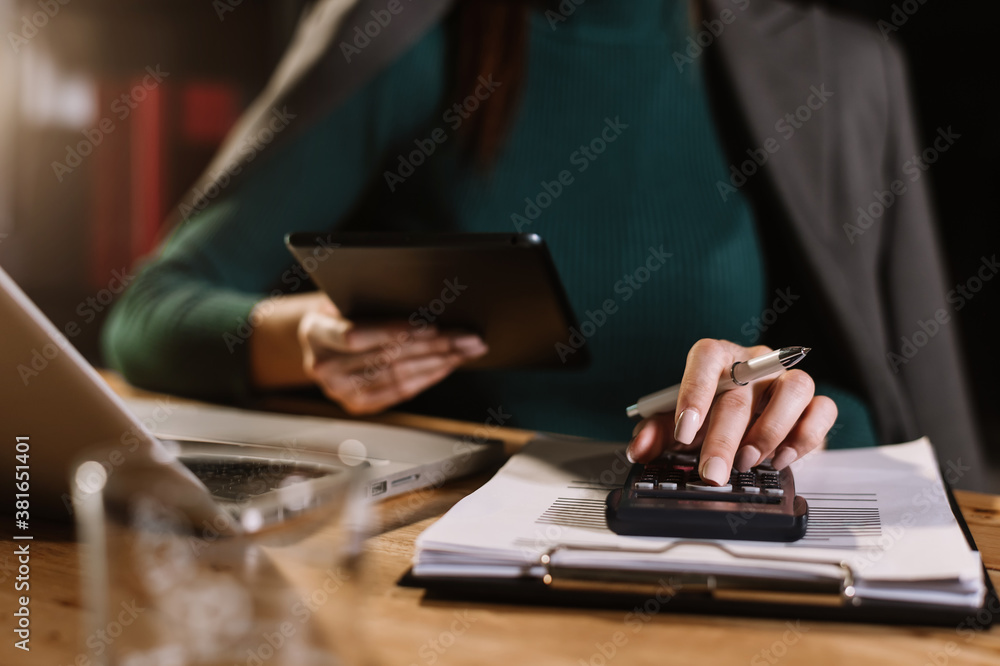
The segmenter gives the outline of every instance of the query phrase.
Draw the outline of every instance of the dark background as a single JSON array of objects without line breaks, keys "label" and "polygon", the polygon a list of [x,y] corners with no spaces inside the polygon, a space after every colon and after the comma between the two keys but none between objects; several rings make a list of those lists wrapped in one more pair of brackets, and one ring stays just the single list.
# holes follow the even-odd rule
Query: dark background
[{"label": "dark background", "polygon": [[[129,85],[149,65],[160,63],[172,73],[161,104],[163,129],[172,139],[192,85],[226,93],[237,113],[260,89],[285,46],[304,3],[300,0],[218,0],[233,8],[221,16],[212,0],[72,0],[16,55],[5,36],[0,51],[0,262],[57,325],[79,318],[75,311],[80,302],[107,284],[107,276],[89,266],[86,248],[93,244],[96,188],[114,201],[117,192],[125,203],[135,187],[126,170],[119,184],[99,179],[100,160],[89,160],[61,184],[54,180],[50,161],[61,158],[66,144],[79,139],[79,130],[30,122],[19,109],[19,93],[36,82],[26,79],[26,58],[42,56],[62,70],[87,76],[104,86]],[[994,42],[1000,10],[994,3],[947,3],[942,0],[895,2],[884,0],[828,0],[824,3],[875,25],[879,19],[890,21],[894,5],[913,12],[889,39],[900,44],[908,54],[924,145],[932,141],[938,127],[951,127],[962,137],[930,170],[950,277],[950,288],[974,275],[983,258],[1000,251],[1000,238],[994,210],[995,158],[1000,145],[1000,127],[995,120],[996,76],[987,74],[987,63],[994,61]],[[996,461],[1000,456],[1000,429],[994,377],[1000,376],[1000,354],[993,344],[1000,301],[1000,280],[989,282],[954,317],[962,336],[982,432]],[[211,157],[218,139],[166,141],[170,148],[158,177],[160,211],[164,216]],[[34,1],[0,0],[0,28],[19,30],[21,17],[39,10]],[[102,316],[84,326],[73,342],[98,365],[97,338]],[[131,148],[123,143],[117,150],[127,163]],[[127,219],[128,204],[118,216]]]},{"label": "dark background", "polygon": [[[939,127],[951,126],[962,137],[927,171],[935,193],[940,235],[950,274],[949,289],[973,276],[981,264],[981,258],[1000,253],[1000,229],[996,207],[997,177],[996,159],[1000,148],[1000,125],[997,121],[997,78],[989,62],[995,62],[996,36],[1000,7],[995,3],[948,3],[935,0],[907,3],[882,0],[843,0],[828,3],[874,23],[881,19],[889,20],[895,6],[914,5],[920,7],[888,38],[902,45],[908,57],[920,125],[924,138],[918,145],[928,145]],[[964,341],[963,350],[973,387],[981,430],[994,463],[1000,460],[1000,414],[996,377],[1000,376],[1000,357],[996,349],[998,314],[1000,310],[1000,281],[992,280],[957,313],[952,313]]]}]

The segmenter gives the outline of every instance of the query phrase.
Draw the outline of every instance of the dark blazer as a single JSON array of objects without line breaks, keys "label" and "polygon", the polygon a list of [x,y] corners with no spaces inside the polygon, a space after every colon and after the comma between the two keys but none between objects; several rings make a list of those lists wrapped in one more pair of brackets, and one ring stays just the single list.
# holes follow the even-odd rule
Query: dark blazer
[{"label": "dark blazer", "polygon": [[[829,307],[829,322],[840,338],[874,412],[882,439],[893,442],[929,435],[949,476],[958,487],[983,488],[983,463],[957,343],[953,311],[946,301],[943,264],[936,237],[927,175],[911,181],[912,160],[928,146],[918,145],[906,73],[900,52],[875,28],[829,14],[825,10],[766,0],[755,0],[721,35],[716,45],[725,83],[736,97],[754,149],[776,134],[775,122],[802,105],[814,85],[834,94],[766,163],[767,174],[783,214],[781,220]],[[893,181],[901,180],[906,188],[878,217],[859,218],[858,207],[878,213],[876,192],[888,203]],[[733,4],[727,0],[706,0],[707,16],[716,16]]]},{"label": "dark blazer", "polygon": [[[747,188],[759,219],[767,214],[770,226],[780,229],[790,252],[824,304],[824,322],[840,344],[840,353],[872,408],[880,436],[887,442],[907,441],[925,434],[931,438],[954,486],[983,489],[981,456],[959,355],[953,313],[945,298],[943,265],[935,232],[926,174],[910,181],[914,158],[927,146],[918,146],[901,52],[872,25],[865,26],[818,8],[774,0],[702,0],[702,20],[722,19],[722,29],[699,55],[708,61],[714,111],[727,151],[736,161],[749,159],[748,152],[778,148],[752,178],[756,187]],[[348,64],[340,47],[386,3],[367,0],[318,0],[265,91],[241,119],[201,181],[183,201],[176,217],[185,218],[209,201],[205,193],[212,181],[223,190],[244,174],[236,148],[270,118],[272,109],[285,107],[296,115],[295,130],[300,132],[402,52],[449,9],[452,0],[413,0]],[[887,195],[897,179],[907,188],[889,204]],[[286,141],[297,132],[282,132],[274,143]],[[871,213],[859,220],[858,207]]]}]

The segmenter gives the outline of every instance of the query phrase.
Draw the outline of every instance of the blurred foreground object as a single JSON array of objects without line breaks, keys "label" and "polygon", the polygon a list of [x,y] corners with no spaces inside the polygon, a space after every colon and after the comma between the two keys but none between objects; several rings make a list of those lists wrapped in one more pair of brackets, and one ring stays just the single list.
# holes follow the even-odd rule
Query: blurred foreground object
[{"label": "blurred foreground object", "polygon": [[[315,455],[304,465],[301,451],[268,449],[266,458],[232,457],[225,461],[227,474],[207,484],[241,526],[240,534],[224,535],[225,528],[188,511],[184,497],[176,496],[153,467],[139,464],[104,472],[101,451],[92,452],[77,468],[74,486],[79,504],[78,527],[87,546],[83,592],[91,605],[93,626],[84,627],[88,649],[105,664],[227,665],[236,663],[304,666],[359,663],[364,643],[358,632],[358,591],[366,506],[356,490],[364,469],[343,467],[330,460],[335,473],[313,474]],[[251,475],[232,474],[234,465],[258,465]],[[206,457],[202,466],[220,465],[220,458]]]}]

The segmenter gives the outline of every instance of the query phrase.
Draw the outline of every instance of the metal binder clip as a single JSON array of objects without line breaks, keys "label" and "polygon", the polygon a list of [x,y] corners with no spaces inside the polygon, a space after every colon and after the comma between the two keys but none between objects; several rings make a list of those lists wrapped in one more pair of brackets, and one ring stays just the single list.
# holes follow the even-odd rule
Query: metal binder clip
[{"label": "metal binder clip", "polygon": [[[665,587],[669,594],[707,594],[716,599],[740,600],[770,603],[799,603],[835,606],[859,604],[853,571],[847,562],[791,560],[786,556],[747,555],[735,552],[722,543],[710,541],[678,540],[655,549],[629,549],[611,546],[580,546],[569,544],[555,546],[540,556],[539,565],[544,568],[543,584],[553,589],[629,593],[648,596],[663,594]],[[561,565],[557,564],[554,557],[559,551],[606,552],[659,555],[683,545],[712,546],[737,559],[799,562],[839,567],[842,576],[828,580],[809,581],[781,579],[749,574],[702,574],[687,572],[673,566],[642,571]]]}]

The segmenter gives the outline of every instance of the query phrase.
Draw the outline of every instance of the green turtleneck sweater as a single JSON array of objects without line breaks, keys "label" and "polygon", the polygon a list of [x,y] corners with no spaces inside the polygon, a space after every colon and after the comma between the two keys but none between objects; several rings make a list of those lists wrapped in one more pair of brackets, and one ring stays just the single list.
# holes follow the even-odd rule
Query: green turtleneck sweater
[{"label": "green turtleneck sweater", "polygon": [[[134,383],[156,389],[212,397],[236,397],[249,391],[249,359],[242,333],[253,305],[265,296],[289,291],[292,262],[281,241],[286,232],[351,228],[531,232],[545,238],[578,318],[583,321],[610,301],[616,306],[588,340],[593,364],[585,371],[459,372],[402,408],[482,421],[498,411],[508,416],[505,425],[621,440],[631,433],[622,410],[637,397],[678,381],[688,348],[701,337],[724,338],[750,347],[760,329],[754,325],[773,298],[755,219],[741,195],[719,196],[715,183],[727,179],[728,168],[714,128],[700,63],[674,59],[688,44],[687,3],[658,0],[590,0],[562,22],[540,12],[532,17],[529,58],[518,115],[492,168],[486,174],[468,165],[458,138],[459,126],[474,104],[456,111],[450,91],[448,28],[440,25],[324,119],[269,156],[242,185],[178,228],[114,309],[103,334],[106,359]],[[871,445],[877,440],[864,402],[819,378],[821,391],[835,398],[842,413],[830,445]],[[446,140],[410,174],[399,162],[436,131]],[[817,344],[792,339],[781,344]]]}]

